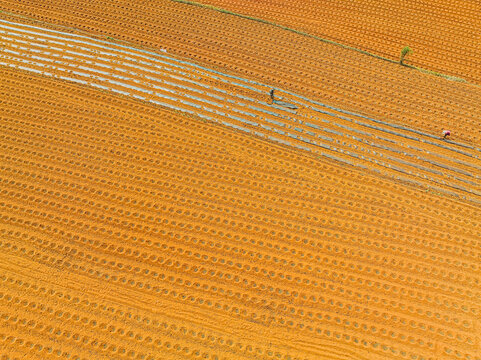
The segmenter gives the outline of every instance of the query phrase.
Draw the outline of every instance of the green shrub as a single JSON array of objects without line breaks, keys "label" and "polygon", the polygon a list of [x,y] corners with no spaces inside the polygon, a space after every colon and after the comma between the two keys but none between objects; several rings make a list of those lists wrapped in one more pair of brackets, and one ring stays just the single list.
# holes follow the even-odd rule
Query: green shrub
[{"label": "green shrub", "polygon": [[400,62],[401,65],[404,65],[404,61],[406,56],[412,53],[412,49],[408,46],[405,46],[401,51]]}]

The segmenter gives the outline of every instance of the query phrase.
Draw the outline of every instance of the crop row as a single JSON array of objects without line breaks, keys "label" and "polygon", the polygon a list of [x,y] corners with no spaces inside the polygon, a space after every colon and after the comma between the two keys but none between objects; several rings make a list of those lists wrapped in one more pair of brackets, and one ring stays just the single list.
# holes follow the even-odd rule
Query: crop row
[{"label": "crop row", "polygon": [[[408,123],[433,133],[439,133],[441,127],[450,127],[462,139],[473,141],[477,140],[476,119],[477,109],[471,105],[480,97],[479,91],[474,87],[420,74],[398,66],[373,60],[357,54],[293,34],[244,19],[224,15],[204,9],[166,2],[162,2],[148,12],[150,18],[134,17],[129,13],[135,10],[135,6],[122,9],[121,3],[108,5],[114,7],[107,11],[105,7],[91,3],[82,3],[83,10],[91,14],[80,23],[78,17],[71,13],[62,14],[62,24],[70,25],[93,32],[101,32],[106,35],[168,50],[172,53],[186,56],[201,62],[223,67],[247,77],[261,79],[265,83],[277,84],[346,108],[351,108],[402,123]],[[54,23],[58,21],[46,6],[43,10],[36,9],[40,13],[45,12],[45,18]],[[121,21],[124,12],[128,21]],[[115,15],[108,19],[102,19],[104,13],[106,17]]]},{"label": "crop row", "polygon": [[416,2],[403,3],[391,1],[374,2],[368,1],[339,5],[333,2],[328,2],[321,5],[313,1],[292,3],[285,1],[267,4],[254,2],[247,4],[233,0],[207,0],[202,3],[216,6],[231,11],[269,21],[332,40],[396,60],[403,46],[410,45],[415,51],[410,62],[422,67],[462,77],[479,83],[481,76],[476,66],[476,59],[480,57],[481,51],[475,29],[479,10],[458,1],[449,3],[441,2],[422,3]]},{"label": "crop row", "polygon": [[[2,69],[2,134],[0,140],[0,235],[1,239],[0,313],[2,346],[12,355],[19,348],[33,358],[61,356],[74,359],[99,358],[176,358],[314,359],[325,355],[335,342],[340,358],[352,350],[375,358],[426,359],[434,353],[443,359],[455,358],[457,353],[476,360],[477,338],[474,334],[479,314],[479,230],[476,221],[469,222],[458,215],[464,210],[477,219],[477,210],[448,198],[443,200],[388,181],[326,163],[306,153],[240,134],[227,128],[124,97],[117,97],[91,88],[15,70]],[[308,341],[320,344],[316,349],[305,351]],[[270,344],[259,340],[268,328]],[[34,97],[23,91],[33,82]],[[469,156],[457,156],[468,163]]]},{"label": "crop row", "polygon": [[[153,98],[161,96],[162,103],[177,109],[200,114],[204,113],[209,118],[217,118],[220,122],[225,123],[225,119],[236,122],[240,121],[244,130],[275,139],[290,139],[280,141],[284,143],[301,142],[314,146],[296,145],[296,146],[318,152],[319,146],[324,149],[322,154],[335,154],[340,152],[343,156],[348,155],[349,163],[354,159],[361,166],[366,167],[388,169],[395,173],[401,171],[407,175],[429,180],[439,185],[450,186],[457,190],[477,194],[477,182],[463,177],[467,176],[475,179],[475,175],[468,171],[456,168],[461,164],[470,165],[464,161],[457,161],[456,167],[435,161],[413,154],[411,150],[407,151],[401,147],[414,148],[395,141],[395,146],[401,145],[400,149],[392,146],[392,140],[386,140],[376,135],[376,143],[359,138],[358,134],[372,136],[364,131],[338,124],[338,118],[333,122],[311,115],[313,109],[307,108],[309,112],[300,116],[290,113],[283,115],[280,109],[269,110],[265,103],[256,101],[255,96],[250,98],[243,95],[228,94],[228,92],[219,88],[213,88],[213,93],[205,90],[207,85],[189,79],[188,68],[183,66],[181,72],[185,77],[166,73],[170,80],[163,80],[164,73],[126,62],[121,56],[127,56],[114,49],[110,56],[114,56],[116,60],[116,66],[113,72],[124,73],[124,75],[110,74],[120,80],[107,80],[108,84],[114,91],[145,99],[144,93],[150,93],[148,101],[159,102]],[[95,64],[103,69],[111,68],[106,58],[106,64],[96,63],[92,61],[79,62],[89,67],[74,64],[79,61],[74,57],[68,56],[70,62],[64,62],[64,66],[73,68],[65,71],[69,76],[72,72],[87,80],[77,80],[84,82],[88,81],[99,87],[109,88],[101,84],[105,83],[105,77],[111,73],[95,69]],[[46,70],[34,70],[38,65],[47,66],[45,63],[38,63],[40,54],[58,57],[64,57],[58,46],[48,45],[49,39],[45,40],[40,39],[48,50],[36,50],[34,44],[30,54],[6,49],[9,54],[8,59],[14,64],[18,61],[27,62],[31,70],[46,72]],[[143,69],[156,74],[157,78],[143,75],[126,70],[130,66],[139,69]],[[318,123],[332,123],[334,127],[338,126],[351,132],[351,134],[319,126]],[[111,53],[104,51],[90,50],[96,56],[82,54],[89,58],[99,57],[103,59]],[[162,68],[179,68],[180,66],[161,59]],[[442,171],[416,164],[417,158],[422,164],[426,163],[441,167]],[[336,143],[336,146],[314,140],[316,137]],[[378,151],[379,148],[392,151],[393,155],[384,155]],[[16,56],[25,56],[29,58],[34,58],[36,62],[24,61]],[[68,51],[69,55],[76,54],[78,59],[82,61],[81,52]],[[327,131],[329,136],[321,135],[316,135],[316,130]],[[410,170],[404,171],[399,168],[407,166],[413,167],[415,171]],[[151,66],[155,63],[155,59],[148,57],[150,63],[142,62]],[[255,129],[260,126],[268,133],[260,132]],[[76,79],[64,75],[63,78],[76,81]],[[48,65],[49,69],[64,70]],[[454,171],[459,174],[450,175],[448,171]],[[92,71],[96,73],[102,75],[88,75]],[[19,49],[14,43],[9,47]],[[244,84],[244,91],[251,87]],[[269,132],[275,132],[275,137],[270,136]],[[355,145],[359,140],[364,146]],[[82,40],[81,44],[88,44],[87,40]],[[182,107],[178,107],[178,99],[182,103]],[[420,150],[427,154],[432,152],[427,150]],[[242,84],[235,82],[236,89]],[[294,129],[292,133],[283,129]],[[157,87],[153,80],[162,85]],[[133,57],[129,56],[127,61],[132,61]],[[45,57],[43,61],[48,63],[49,59]],[[78,67],[82,68],[82,72],[77,72]],[[54,40],[55,44],[61,44],[58,40]],[[129,73],[130,78],[125,77],[125,73]],[[449,182],[442,178],[448,176]],[[84,52],[88,48],[81,46]],[[227,81],[222,86],[230,85]],[[155,94],[150,88],[155,87]],[[29,48],[21,47],[28,52]],[[225,102],[232,104],[226,107]],[[295,132],[303,134],[298,136]],[[128,54],[134,56],[134,52]],[[307,122],[306,118],[313,122]],[[445,161],[450,157],[444,157]],[[473,163],[472,167],[477,168]],[[54,38],[59,39],[58,35]],[[72,48],[71,44],[67,45]]]}]

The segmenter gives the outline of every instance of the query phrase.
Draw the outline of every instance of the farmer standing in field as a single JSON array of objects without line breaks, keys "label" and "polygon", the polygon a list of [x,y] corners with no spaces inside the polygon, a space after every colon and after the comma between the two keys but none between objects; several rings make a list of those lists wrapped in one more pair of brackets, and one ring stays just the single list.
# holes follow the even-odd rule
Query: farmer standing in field
[{"label": "farmer standing in field", "polygon": [[449,130],[443,130],[443,139],[445,140],[447,136],[450,136],[451,134]]},{"label": "farmer standing in field", "polygon": [[269,92],[271,99],[271,101],[274,102],[274,89],[271,89],[270,94]]}]

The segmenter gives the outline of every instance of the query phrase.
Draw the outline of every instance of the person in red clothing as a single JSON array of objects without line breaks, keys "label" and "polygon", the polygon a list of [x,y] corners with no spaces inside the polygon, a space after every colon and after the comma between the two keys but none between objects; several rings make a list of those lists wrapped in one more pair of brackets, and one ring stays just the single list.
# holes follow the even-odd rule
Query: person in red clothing
[{"label": "person in red clothing", "polygon": [[451,132],[448,130],[443,130],[443,139],[446,139],[446,137],[451,135]]}]

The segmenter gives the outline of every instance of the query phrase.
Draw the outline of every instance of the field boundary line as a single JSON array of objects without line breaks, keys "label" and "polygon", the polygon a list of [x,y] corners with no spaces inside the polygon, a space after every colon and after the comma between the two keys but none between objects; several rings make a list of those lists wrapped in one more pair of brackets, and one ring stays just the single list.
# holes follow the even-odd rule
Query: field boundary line
[{"label": "field boundary line", "polygon": [[[350,46],[314,35],[266,20],[230,11],[222,8],[207,4],[204,4],[189,0],[170,0],[170,1],[187,5],[195,6],[246,19],[272,26],[326,43],[349,50],[355,51],[368,56],[395,64],[400,64],[397,60],[392,59]],[[8,11],[0,10],[0,15],[3,14],[27,20],[40,24],[46,24],[55,27],[59,27],[72,32],[79,32],[90,37],[109,40],[117,43],[132,44],[131,42],[122,40],[106,35],[100,35],[92,34],[86,31],[69,26],[50,23],[27,16],[10,12]],[[403,64],[402,66],[416,70],[426,74],[444,78],[449,81],[453,81],[460,82],[479,87],[480,85],[468,81],[462,78],[422,68],[407,64]],[[151,48],[146,47],[151,50],[156,50]]]},{"label": "field boundary line", "polygon": [[[264,19],[246,15],[208,4],[204,4],[189,0],[170,0],[170,1],[187,5],[195,6],[242,18],[269,25],[294,33],[317,40],[322,42],[340,47],[349,50],[355,51],[362,54],[395,64],[399,64],[399,61],[395,60],[379,55],[354,47],[331,40],[327,39],[302,31]],[[441,77],[447,80],[465,83],[476,86],[480,86],[462,78],[414,66],[413,65],[403,64],[402,66],[413,69],[425,74]]]}]

